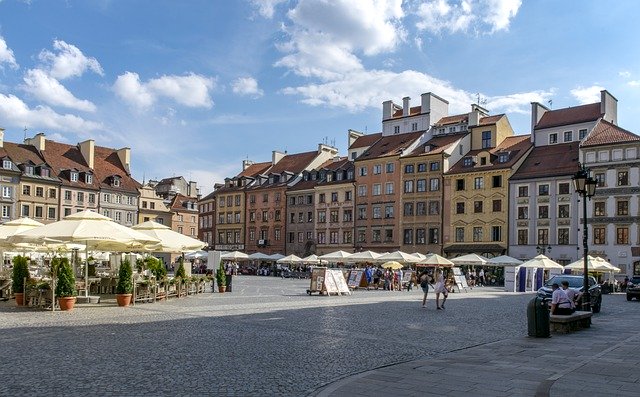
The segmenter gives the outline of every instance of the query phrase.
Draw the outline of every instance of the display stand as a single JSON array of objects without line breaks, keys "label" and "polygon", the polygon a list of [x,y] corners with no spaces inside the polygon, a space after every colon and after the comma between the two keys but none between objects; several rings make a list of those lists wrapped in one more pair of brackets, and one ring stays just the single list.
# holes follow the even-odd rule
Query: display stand
[{"label": "display stand", "polygon": [[347,284],[350,289],[364,288],[368,289],[369,285],[366,278],[364,269],[353,269],[349,271],[347,279]]},{"label": "display stand", "polygon": [[339,295],[346,294],[350,296],[351,292],[342,272],[340,269],[328,269],[325,267],[316,267],[312,269],[310,287],[306,292],[310,295],[315,292],[316,292],[322,295],[329,295],[334,294]]},{"label": "display stand", "polygon": [[463,289],[466,293],[467,292],[469,287],[467,283],[466,278],[462,273],[460,268],[456,267],[453,268],[455,286],[457,287],[460,293]]}]

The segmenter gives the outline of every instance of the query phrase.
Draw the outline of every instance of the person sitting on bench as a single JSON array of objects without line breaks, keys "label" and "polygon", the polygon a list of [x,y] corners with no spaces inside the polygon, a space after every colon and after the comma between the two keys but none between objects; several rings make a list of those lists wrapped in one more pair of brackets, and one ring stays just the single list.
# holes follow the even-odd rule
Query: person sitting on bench
[{"label": "person sitting on bench", "polygon": [[558,315],[570,315],[576,310],[572,308],[571,302],[563,289],[560,289],[558,284],[554,283],[552,286],[553,293],[552,294],[551,310],[551,314]]}]

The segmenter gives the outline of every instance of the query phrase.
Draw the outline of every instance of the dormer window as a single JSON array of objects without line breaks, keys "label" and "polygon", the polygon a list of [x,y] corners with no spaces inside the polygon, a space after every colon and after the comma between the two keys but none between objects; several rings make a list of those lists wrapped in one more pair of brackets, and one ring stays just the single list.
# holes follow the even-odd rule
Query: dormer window
[{"label": "dormer window", "polygon": [[29,165],[25,166],[25,174],[29,175],[33,175],[34,171],[34,167]]},{"label": "dormer window", "polygon": [[49,177],[50,175],[50,170],[48,168],[44,168],[44,167],[40,169],[40,176],[45,177]]},{"label": "dormer window", "polygon": [[327,174],[327,182],[332,182],[333,180],[333,175],[331,172]]},{"label": "dormer window", "polygon": [[112,179],[112,186],[117,187],[119,187],[121,182],[120,179],[121,178],[117,176],[113,176]]},{"label": "dormer window", "polygon": [[498,157],[498,161],[499,163],[503,163],[507,162],[509,157],[508,153],[500,153]]},{"label": "dormer window", "polygon": [[73,182],[77,182],[78,180],[78,172],[74,171],[71,171],[70,174],[70,181]]},{"label": "dormer window", "polygon": [[472,157],[465,157],[463,160],[463,166],[465,167],[469,167],[473,165],[473,161]]},{"label": "dormer window", "polygon": [[2,164],[4,169],[12,169],[13,167],[12,161],[7,159],[5,159]]}]

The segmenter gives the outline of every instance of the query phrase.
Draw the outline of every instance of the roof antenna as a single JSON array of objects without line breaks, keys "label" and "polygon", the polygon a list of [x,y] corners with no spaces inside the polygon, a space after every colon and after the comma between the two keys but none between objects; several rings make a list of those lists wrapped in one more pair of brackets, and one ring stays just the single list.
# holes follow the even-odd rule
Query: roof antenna
[{"label": "roof antenna", "polygon": [[23,142],[26,141],[27,135],[27,128],[25,125],[23,132],[24,130],[24,138]]},{"label": "roof antenna", "polygon": [[549,107],[551,110],[553,105],[553,101],[551,98],[548,102]]}]

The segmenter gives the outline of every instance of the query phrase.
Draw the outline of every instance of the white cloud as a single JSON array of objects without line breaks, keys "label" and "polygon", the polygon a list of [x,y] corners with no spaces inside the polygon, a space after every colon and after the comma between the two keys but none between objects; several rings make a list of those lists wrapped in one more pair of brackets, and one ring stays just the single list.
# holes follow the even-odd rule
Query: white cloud
[{"label": "white cloud", "polygon": [[273,17],[275,9],[278,5],[286,1],[287,0],[252,0],[252,4],[258,9],[259,14],[265,18],[270,19]]},{"label": "white cloud", "polygon": [[57,79],[62,80],[71,77],[80,77],[86,70],[90,70],[101,76],[104,75],[102,67],[96,59],[87,57],[75,46],[67,43],[61,40],[54,40],[53,47],[56,53],[43,49],[39,55],[39,59],[47,66],[49,75]]},{"label": "white cloud", "polygon": [[93,132],[105,130],[101,123],[89,121],[77,116],[70,114],[60,114],[48,107],[44,106],[38,106],[32,109],[20,99],[13,95],[0,94],[0,117],[8,125],[21,127],[26,126],[33,129],[49,129],[68,132],[74,132],[83,135]]},{"label": "white cloud", "polygon": [[500,96],[488,97],[486,106],[491,110],[498,110],[502,112],[513,113],[529,114],[531,110],[530,105],[531,102],[547,103],[549,99],[550,99],[556,91],[552,89],[548,91],[541,91],[541,90],[529,92],[511,94]]},{"label": "white cloud", "polygon": [[619,74],[619,76],[626,79],[631,77],[631,73],[628,71],[621,71],[617,74]]},{"label": "white cloud", "polygon": [[595,103],[600,101],[601,95],[600,91],[604,90],[606,88],[596,85],[588,87],[579,87],[571,90],[570,92],[572,96],[577,99],[579,103],[584,104]]},{"label": "white cloud", "polygon": [[264,94],[263,90],[259,88],[258,83],[256,79],[251,77],[242,77],[244,78],[239,78],[232,82],[232,91],[239,95],[247,95],[253,98],[258,98],[263,96]]},{"label": "white cloud", "polygon": [[150,106],[160,97],[165,97],[173,100],[178,103],[188,107],[200,107],[209,108],[214,105],[208,92],[213,89],[215,85],[215,79],[191,73],[184,76],[168,75],[164,75],[156,79],[152,79],[145,83],[141,82],[138,73],[127,72],[119,76],[114,84],[113,88],[117,95],[126,101],[140,108],[146,108]]},{"label": "white cloud", "polygon": [[522,3],[522,0],[463,0],[457,1],[453,0],[430,0],[419,5],[415,13],[420,19],[416,24],[417,30],[438,33],[445,31],[451,33],[472,31],[476,33],[487,33],[491,34],[501,30],[508,30],[511,21],[516,15]]},{"label": "white cloud", "polygon": [[10,68],[16,69],[19,67],[15,59],[13,51],[8,47],[6,42],[2,36],[0,36],[0,68],[2,68],[2,64],[8,64]]},{"label": "white cloud", "polygon": [[635,87],[640,86],[640,80],[632,80],[627,83],[630,86]]},{"label": "white cloud", "polygon": [[319,77],[327,80],[335,78],[344,73],[362,69],[362,64],[354,53],[358,52],[371,56],[386,52],[393,51],[406,35],[400,24],[400,20],[404,17],[401,0],[363,0],[355,2],[347,0],[324,2],[302,0],[287,14],[293,25],[284,28],[291,39],[278,47],[281,51],[289,53],[275,64],[290,69],[297,74],[308,77]]},{"label": "white cloud", "polygon": [[83,111],[93,112],[97,109],[93,103],[87,100],[81,100],[77,98],[69,91],[56,79],[47,75],[45,71],[38,69],[32,69],[27,71],[23,79],[26,84],[21,87],[38,99],[55,106],[60,106]]}]

